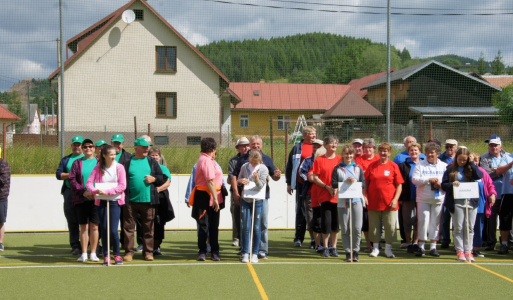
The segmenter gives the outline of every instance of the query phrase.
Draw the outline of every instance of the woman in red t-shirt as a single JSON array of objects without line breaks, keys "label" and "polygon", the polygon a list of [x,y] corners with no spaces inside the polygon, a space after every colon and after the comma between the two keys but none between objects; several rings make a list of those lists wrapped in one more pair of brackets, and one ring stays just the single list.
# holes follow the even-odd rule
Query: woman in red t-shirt
[{"label": "woman in red t-shirt", "polygon": [[367,190],[369,222],[370,239],[373,243],[373,247],[370,257],[377,257],[379,253],[379,247],[381,224],[383,222],[385,233],[385,238],[386,244],[385,253],[388,258],[393,258],[394,255],[391,249],[392,242],[396,240],[396,227],[398,204],[398,200],[402,189],[401,185],[404,181],[397,165],[388,159],[391,153],[391,145],[386,142],[378,146],[379,160],[369,165],[365,173],[365,180],[367,184]]}]

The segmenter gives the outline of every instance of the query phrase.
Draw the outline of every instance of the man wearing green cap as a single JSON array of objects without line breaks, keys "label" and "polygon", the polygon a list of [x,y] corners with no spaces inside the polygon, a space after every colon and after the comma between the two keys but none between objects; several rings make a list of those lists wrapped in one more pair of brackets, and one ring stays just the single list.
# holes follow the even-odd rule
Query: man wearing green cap
[{"label": "man wearing green cap", "polygon": [[101,155],[101,151],[104,145],[108,145],[108,143],[104,140],[98,140],[95,144],[95,154],[98,159],[99,159],[100,155]]},{"label": "man wearing green cap", "polygon": [[153,240],[154,226],[155,208],[159,203],[159,197],[157,188],[166,182],[168,178],[163,174],[158,162],[148,155],[151,144],[143,138],[137,138],[134,143],[135,155],[123,163],[126,171],[127,183],[125,194],[126,203],[123,208],[123,224],[125,256],[124,261],[132,261],[134,252],[134,234],[137,215],[140,214],[141,218],[143,237],[143,256],[145,260],[152,262],[153,258],[154,238]]},{"label": "man wearing green cap", "polygon": [[131,154],[127,152],[123,149],[124,145],[124,136],[121,134],[114,134],[112,137],[111,141],[111,145],[115,147],[117,155],[116,156],[116,162],[121,163],[119,164],[124,164],[124,162],[129,160],[132,156]]},{"label": "man wearing green cap", "polygon": [[77,213],[72,203],[72,193],[68,178],[71,167],[74,161],[83,157],[84,155],[81,147],[83,140],[82,136],[78,135],[73,137],[71,143],[72,153],[62,158],[56,172],[56,179],[64,181],[61,190],[64,200],[64,213],[68,224],[70,245],[72,249],[71,251],[73,255],[77,255],[81,254],[81,248],[79,240],[79,226]]}]

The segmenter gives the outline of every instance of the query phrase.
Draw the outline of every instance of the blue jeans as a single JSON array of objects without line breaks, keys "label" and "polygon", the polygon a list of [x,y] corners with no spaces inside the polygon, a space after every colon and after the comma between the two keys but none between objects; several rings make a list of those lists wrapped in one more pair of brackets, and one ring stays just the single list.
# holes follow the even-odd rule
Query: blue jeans
[{"label": "blue jeans", "polygon": [[450,233],[451,218],[451,214],[449,210],[444,203],[442,210],[441,223],[441,235],[440,240],[441,238],[441,243],[445,243],[450,244],[451,240],[450,236],[451,232]]},{"label": "blue jeans", "polygon": [[268,217],[269,205],[268,203],[269,199],[265,199],[258,202],[262,202],[263,207],[262,208],[261,229],[261,240],[259,253],[263,253],[268,254]]},{"label": "blue jeans", "polygon": [[[242,248],[241,253],[249,253],[250,241],[250,233],[252,220],[253,208],[253,203],[249,203],[243,200],[242,199],[241,204],[242,211],[241,212],[241,230]],[[255,206],[253,228],[252,253],[257,254],[259,250],[260,246],[261,236],[261,224],[263,205],[263,200],[258,200],[260,201],[255,201]]]},{"label": "blue jeans", "polygon": [[[109,220],[110,240],[110,244],[113,248],[113,255],[120,255],[120,242],[118,233],[119,221],[120,223],[121,208],[117,201],[108,201],[110,205],[109,208]],[[102,248],[104,258],[109,255],[109,250],[107,246],[107,207],[106,205],[107,201],[101,201],[98,211],[100,222],[101,238],[103,247]]]},{"label": "blue jeans", "polygon": [[474,227],[473,247],[479,248],[483,245],[483,241],[482,237],[485,220],[485,213],[477,213],[475,222]]}]

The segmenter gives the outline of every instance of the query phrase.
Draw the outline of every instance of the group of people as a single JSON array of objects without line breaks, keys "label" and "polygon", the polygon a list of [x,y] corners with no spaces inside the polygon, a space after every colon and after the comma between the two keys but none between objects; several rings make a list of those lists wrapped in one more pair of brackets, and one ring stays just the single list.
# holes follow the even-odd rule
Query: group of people
[{"label": "group of people", "polygon": [[[308,231],[311,247],[324,257],[338,257],[338,232],[342,237],[342,246],[346,261],[358,261],[363,232],[366,242],[364,251],[372,257],[379,256],[383,243],[385,257],[393,258],[392,243],[397,239],[396,223],[400,224],[401,248],[418,256],[440,256],[437,247],[448,248],[451,241],[450,228],[452,219],[454,246],[458,261],[473,261],[475,256],[483,257],[481,250],[485,242],[487,251],[495,250],[497,217],[500,225],[500,254],[508,253],[513,214],[513,156],[503,152],[501,138],[495,135],[488,139],[489,152],[481,155],[470,151],[453,139],[446,139],[443,154],[440,141],[430,140],[423,149],[411,135],[404,139],[405,150],[390,160],[392,145],[386,142],[377,145],[372,138],[354,139],[351,145],[343,145],[338,155],[338,139],[331,135],[318,140],[315,127],[303,127],[303,139],[292,148],[288,157],[285,174],[288,194],[295,192],[296,212],[294,246],[301,247]],[[144,259],[151,262],[160,252],[165,223],[173,219],[174,215],[168,192],[171,176],[159,149],[153,148],[149,136],[135,139],[133,156],[123,149],[124,137],[116,133],[109,144],[102,140],[96,142],[77,136],[72,138],[72,153],[62,159],[56,173],[57,178],[63,181],[64,211],[68,223],[72,253],[80,256],[77,261],[98,261],[97,246],[101,236],[103,264],[111,264],[106,238],[112,239],[114,264],[133,260],[135,249],[135,233],[136,227]],[[220,210],[224,208],[230,189],[233,232],[233,246],[241,246],[241,261],[255,263],[269,255],[268,222],[270,192],[268,180],[279,181],[282,172],[274,166],[273,160],[262,152],[262,139],[256,134],[249,139],[242,137],[236,143],[237,154],[228,163],[228,179],[225,183],[221,166],[215,160],[218,143],[212,138],[203,138],[200,145],[201,153],[191,172],[185,199],[197,224],[198,261],[205,261],[209,253],[212,260],[220,261],[219,236]],[[477,182],[479,197],[465,199],[454,197],[453,188],[465,182]],[[358,190],[346,194],[346,190],[354,183]],[[121,258],[120,243],[125,250]],[[120,223],[122,236],[117,236]],[[107,205],[111,213],[107,218]],[[429,239],[429,252],[426,246]]]},{"label": "group of people", "polygon": [[[61,192],[64,198],[64,212],[68,223],[71,252],[76,255],[80,255],[78,262],[92,261],[97,263],[100,259],[96,253],[102,251],[103,265],[110,265],[111,261],[108,237],[112,246],[114,263],[118,265],[126,261],[132,261],[135,250],[134,233],[137,225],[144,259],[151,262],[160,252],[160,245],[164,236],[164,227],[166,222],[174,218],[174,213],[167,189],[170,185],[171,175],[163,160],[160,150],[152,147],[151,140],[148,136],[137,138],[134,143],[135,153],[132,155],[124,150],[124,138],[122,134],[114,134],[109,145],[105,140],[100,140],[95,143],[90,139],[75,135],[71,140],[72,153],[62,158],[56,172],[56,178],[63,181]],[[124,247],[124,257],[121,257],[120,244]],[[118,232],[119,224],[123,232],[120,239]],[[103,247],[98,247],[100,236]],[[88,257],[88,247],[91,251]]]}]

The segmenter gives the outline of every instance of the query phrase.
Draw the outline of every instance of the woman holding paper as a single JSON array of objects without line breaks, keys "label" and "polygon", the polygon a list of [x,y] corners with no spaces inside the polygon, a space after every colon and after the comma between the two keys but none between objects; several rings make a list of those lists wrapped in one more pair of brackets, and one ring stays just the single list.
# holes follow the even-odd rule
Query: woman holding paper
[{"label": "woman holding paper", "polygon": [[478,205],[479,197],[468,199],[454,199],[454,187],[459,187],[461,182],[473,182],[482,178],[482,173],[469,158],[470,152],[466,147],[460,147],[457,151],[454,161],[447,169],[443,175],[442,184],[442,189],[446,192],[445,203],[451,214],[453,222],[453,231],[454,243],[459,261],[464,261],[466,260],[470,262],[475,260],[472,253],[473,231]]},{"label": "woman holding paper", "polygon": [[121,210],[121,206],[125,204],[124,197],[124,191],[126,187],[126,176],[124,166],[115,161],[116,155],[116,150],[114,146],[108,145],[104,145],[101,152],[99,163],[93,170],[88,180],[86,185],[89,191],[95,195],[95,205],[99,206],[98,213],[100,218],[102,245],[104,245],[103,250],[104,261],[103,265],[110,265],[110,250],[107,246],[107,205],[109,205],[109,217],[110,243],[113,247],[114,260],[116,265],[121,265],[123,260],[120,254],[120,245],[118,232]]},{"label": "woman holding paper", "polygon": [[386,257],[391,258],[395,257],[392,251],[392,244],[396,239],[396,231],[397,211],[399,207],[398,202],[402,187],[403,179],[398,166],[389,159],[391,152],[391,144],[384,142],[378,146],[378,151],[380,159],[369,166],[365,173],[365,178],[368,202],[367,206],[369,217],[369,223],[370,239],[373,243],[373,248],[370,257],[377,257],[379,254],[379,246],[381,227],[382,221],[384,227],[386,244],[385,253]]},{"label": "woman holding paper", "polygon": [[[431,142],[426,144],[425,148],[426,160],[418,162],[413,171],[411,178],[412,184],[416,186],[416,195],[417,215],[418,221],[417,228],[418,248],[414,255],[420,257],[425,254],[425,243],[428,238],[431,240],[429,255],[436,257],[440,256],[436,248],[437,242],[439,238],[439,231],[441,215],[445,196],[445,191],[441,189],[441,184],[443,175],[448,165],[438,158],[442,149],[435,143]],[[411,143],[409,149],[413,146]]]},{"label": "woman holding paper", "polygon": [[[249,162],[244,164],[241,168],[237,182],[239,186],[244,185],[244,192],[241,203],[241,237],[242,247],[241,251],[243,263],[249,263],[249,248],[252,247],[251,263],[257,263],[261,236],[261,222],[263,206],[263,201],[265,198],[265,190],[267,178],[269,174],[268,169],[262,162],[262,156],[259,150],[251,150],[249,154]],[[253,227],[252,246],[250,243],[251,227]]]},{"label": "woman holding paper", "polygon": [[[362,197],[338,199],[338,213],[343,245],[346,256],[345,262],[350,262],[352,253],[352,261],[359,262],[358,254],[360,250],[361,232],[364,201],[366,202],[365,193]],[[350,185],[356,182],[360,182],[363,190],[365,187],[364,173],[361,167],[353,161],[355,150],[351,145],[344,145],[342,149],[342,162],[334,168],[332,176],[332,185],[335,190],[334,194],[338,195],[339,182]],[[351,247],[351,235],[352,237],[352,250]]]}]

